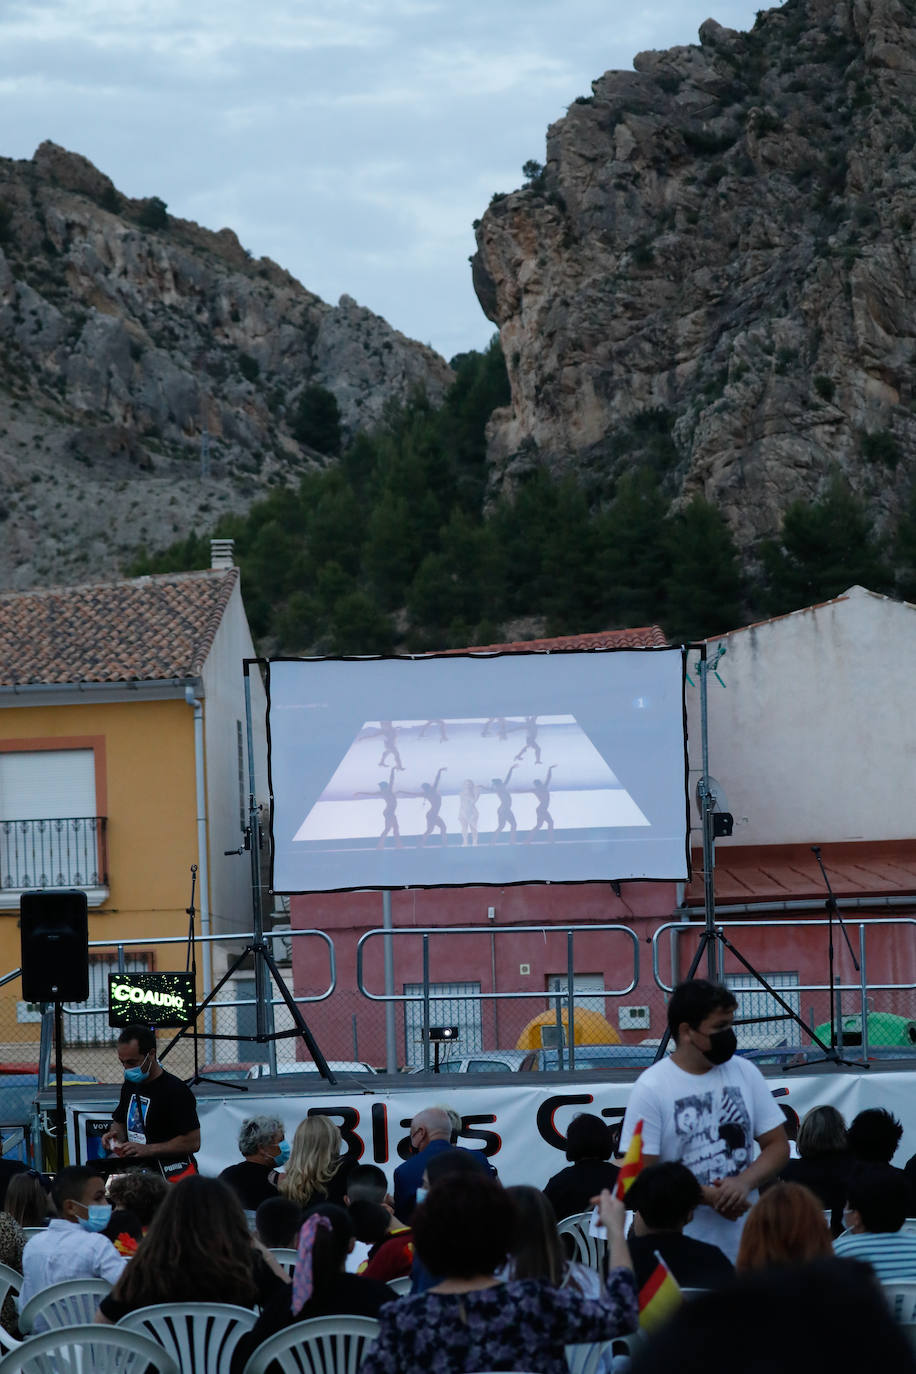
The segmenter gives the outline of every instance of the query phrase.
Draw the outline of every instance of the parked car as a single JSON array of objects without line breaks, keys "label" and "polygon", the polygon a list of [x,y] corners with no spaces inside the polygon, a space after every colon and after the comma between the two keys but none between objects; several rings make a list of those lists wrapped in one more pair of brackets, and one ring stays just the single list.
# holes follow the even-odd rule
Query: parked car
[{"label": "parked car", "polygon": [[[327,1061],[328,1066],[335,1075],[375,1074],[376,1070],[369,1063],[354,1061]],[[283,1076],[294,1074],[318,1074],[319,1070],[311,1060],[277,1064],[277,1076]],[[268,1063],[255,1063],[249,1069],[246,1078],[270,1077],[270,1071]]]},{"label": "parked car", "polygon": [[[528,1055],[527,1051],[513,1050],[479,1051],[465,1055],[450,1056],[440,1060],[438,1070],[440,1074],[495,1072],[508,1072],[520,1070]],[[419,1073],[424,1071],[422,1066],[412,1066],[407,1072]],[[431,1052],[429,1073],[434,1070],[434,1058]]]},{"label": "parked car", "polygon": [[[592,1044],[575,1046],[575,1071],[586,1071],[629,1068],[647,1068],[654,1062],[657,1054],[657,1045],[616,1044]],[[535,1049],[526,1053],[521,1067],[522,1071],[553,1071],[570,1069],[570,1051],[568,1046]]]}]

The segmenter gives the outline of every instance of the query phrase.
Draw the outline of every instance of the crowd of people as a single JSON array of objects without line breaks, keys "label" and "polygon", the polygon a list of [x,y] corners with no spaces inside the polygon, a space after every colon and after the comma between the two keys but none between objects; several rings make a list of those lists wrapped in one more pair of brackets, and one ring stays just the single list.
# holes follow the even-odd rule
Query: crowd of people
[{"label": "crowd of people", "polygon": [[[482,1152],[458,1144],[461,1121],[447,1106],[426,1106],[410,1121],[410,1154],[389,1179],[377,1165],[346,1162],[339,1130],[330,1118],[315,1112],[300,1123],[288,1145],[278,1116],[245,1119],[237,1141],[241,1160],[211,1179],[195,1171],[200,1128],[141,1028],[127,1028],[119,1046],[126,1084],[107,1142],[124,1170],[105,1179],[94,1167],[65,1167],[52,1181],[24,1167],[1,1179],[0,1259],[24,1273],[19,1305],[63,1279],[98,1277],[112,1284],[95,1317],[104,1324],[150,1304],[189,1301],[232,1303],[258,1310],[257,1322],[236,1348],[235,1369],[270,1335],[314,1316],[353,1314],[377,1318],[380,1332],[360,1367],[365,1374],[468,1374],[489,1369],[565,1374],[568,1343],[620,1341],[638,1330],[645,1297],[662,1271],[683,1290],[701,1290],[643,1340],[610,1347],[603,1368],[647,1374],[705,1368],[713,1340],[736,1370],[818,1372],[855,1366],[865,1353],[899,1374],[916,1374],[916,1360],[880,1289],[881,1281],[916,1278],[916,1237],[902,1226],[913,1207],[913,1168],[892,1165],[903,1135],[898,1122],[883,1108],[861,1111],[848,1126],[834,1107],[816,1106],[800,1123],[796,1156],[791,1158],[782,1114],[755,1066],[735,1054],[734,997],[726,988],[697,979],[675,989],[668,1005],[674,1052],[641,1075],[633,1087],[619,1136],[600,1115],[580,1112],[566,1128],[566,1166],[549,1178],[505,1188]],[[607,1238],[603,1270],[584,1265],[565,1249],[557,1221],[593,1208]],[[0,1319],[16,1335],[17,1308],[8,1302]],[[273,1252],[295,1250],[292,1275]],[[44,1228],[24,1242],[23,1227]]]}]

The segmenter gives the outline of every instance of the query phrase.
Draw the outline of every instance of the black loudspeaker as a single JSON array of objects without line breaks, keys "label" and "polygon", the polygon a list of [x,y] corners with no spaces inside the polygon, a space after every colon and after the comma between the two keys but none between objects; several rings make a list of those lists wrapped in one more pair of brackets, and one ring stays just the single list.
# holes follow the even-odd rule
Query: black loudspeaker
[{"label": "black loudspeaker", "polygon": [[57,891],[36,891],[22,894],[20,901],[21,961],[22,997],[26,1002],[83,1002],[89,998],[88,916],[86,892],[74,890]]}]

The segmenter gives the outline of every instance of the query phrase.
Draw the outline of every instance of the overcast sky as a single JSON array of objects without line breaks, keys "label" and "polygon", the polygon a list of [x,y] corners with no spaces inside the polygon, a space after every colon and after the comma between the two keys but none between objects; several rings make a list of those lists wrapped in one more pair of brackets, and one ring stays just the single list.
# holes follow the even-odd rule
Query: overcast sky
[{"label": "overcast sky", "polygon": [[271,256],[329,303],[346,292],[405,332],[448,356],[485,345],[493,332],[471,289],[468,256],[475,250],[471,222],[482,215],[492,193],[516,188],[527,158],[544,159],[546,128],[607,69],[630,68],[635,52],[697,41],[698,26],[709,15],[734,28],[751,28],[760,0],[156,0],[0,0],[0,155],[26,159],[47,138],[89,157],[126,195],[160,195],[172,212],[215,229],[229,225],[253,254]]}]

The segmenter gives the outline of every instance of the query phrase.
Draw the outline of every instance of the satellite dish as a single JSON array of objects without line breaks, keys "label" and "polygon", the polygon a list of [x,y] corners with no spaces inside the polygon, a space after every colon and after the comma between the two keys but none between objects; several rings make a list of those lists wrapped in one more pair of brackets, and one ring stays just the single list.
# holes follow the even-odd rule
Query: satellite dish
[{"label": "satellite dish", "polygon": [[[714,777],[710,776],[706,779],[708,793],[711,798],[713,811],[728,812],[729,808],[724,788]],[[696,792],[696,804],[698,813],[701,819],[703,814],[703,778],[697,781]]]}]

